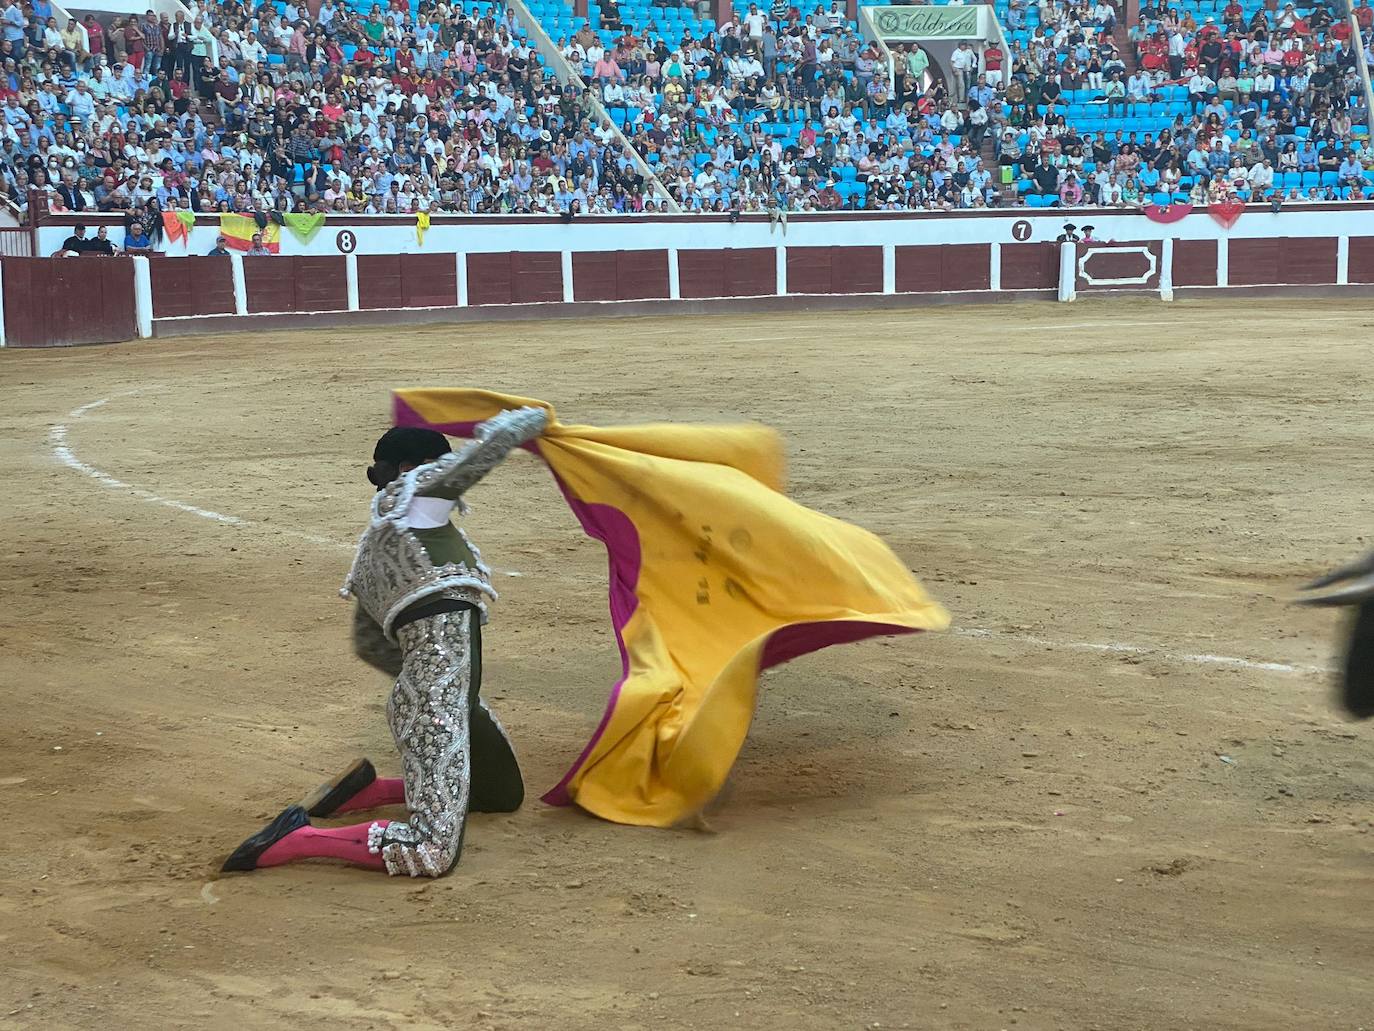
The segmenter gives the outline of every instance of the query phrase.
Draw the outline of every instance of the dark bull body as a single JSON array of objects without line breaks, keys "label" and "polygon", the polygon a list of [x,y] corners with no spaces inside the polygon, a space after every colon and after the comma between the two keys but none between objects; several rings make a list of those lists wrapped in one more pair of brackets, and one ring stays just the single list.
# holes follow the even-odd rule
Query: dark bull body
[{"label": "dark bull body", "polygon": [[1303,589],[1314,592],[1299,599],[1304,604],[1330,606],[1349,606],[1355,609],[1350,628],[1342,677],[1340,700],[1344,709],[1355,718],[1364,719],[1374,716],[1374,552],[1359,561],[1316,580]]}]

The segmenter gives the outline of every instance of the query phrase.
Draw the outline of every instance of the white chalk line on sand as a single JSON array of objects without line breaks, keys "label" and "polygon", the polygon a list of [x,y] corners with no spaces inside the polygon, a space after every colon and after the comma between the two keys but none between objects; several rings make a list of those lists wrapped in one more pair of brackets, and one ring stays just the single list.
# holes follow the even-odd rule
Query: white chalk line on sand
[{"label": "white chalk line on sand", "polygon": [[[48,437],[54,456],[65,466],[110,489],[120,490],[141,500],[230,526],[260,528],[299,538],[326,548],[351,550],[350,546],[336,540],[286,527],[264,523],[187,504],[125,482],[80,459],[69,444],[69,425],[62,423],[53,426]],[[995,639],[1048,648],[1101,653],[1149,656],[1184,663],[1225,667],[1275,673],[1305,675],[1330,673],[1330,668],[1261,661],[1219,655],[1181,653],[1130,644],[1056,641],[1031,635],[1005,633],[986,629],[956,627],[951,631],[958,636],[982,639]],[[74,409],[67,417],[73,423],[117,397],[137,394],[137,390],[109,396]]]},{"label": "white chalk line on sand", "polygon": [[[268,524],[203,508],[165,497],[117,478],[81,460],[70,446],[68,424],[60,423],[51,427],[49,441],[53,454],[61,463],[110,489],[121,490],[142,500],[226,525],[244,527],[260,527],[326,547],[349,550],[349,546],[339,541],[287,527]],[[68,416],[69,422],[76,422],[88,413],[106,404],[115,397],[138,393],[130,390],[121,395],[112,395],[76,408]]]},{"label": "white chalk line on sand", "polygon": [[[1160,328],[1160,321],[1093,320],[1095,321],[1031,323],[1020,328],[1031,330],[1048,330],[1083,329]],[[1315,316],[1303,322],[1347,322],[1374,318],[1374,312],[1339,316]],[[1193,318],[1171,318],[1167,321],[1170,326],[1190,325],[1213,326],[1217,323],[1215,319]]]},{"label": "white chalk line on sand", "polygon": [[1326,674],[1336,671],[1327,667],[1313,666],[1261,661],[1209,654],[1179,653],[1157,648],[1118,643],[1068,642],[1056,641],[1031,635],[1011,634],[985,629],[955,627],[951,632],[960,636],[983,639],[997,639],[1050,648],[1100,653],[1144,656],[1191,664],[1299,675]]}]

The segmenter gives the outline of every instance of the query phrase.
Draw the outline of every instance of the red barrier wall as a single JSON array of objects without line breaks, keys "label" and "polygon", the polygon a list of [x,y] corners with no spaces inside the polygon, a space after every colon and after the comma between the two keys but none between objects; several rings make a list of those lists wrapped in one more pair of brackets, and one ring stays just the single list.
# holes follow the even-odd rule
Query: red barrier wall
[{"label": "red barrier wall", "polygon": [[1057,289],[1059,281],[1059,245],[1055,243],[1036,243],[1016,244],[1001,245],[1001,287],[1005,290],[1034,290]]},{"label": "red barrier wall", "polygon": [[137,336],[132,259],[120,257],[41,258],[5,257],[1,263],[6,345],[36,347],[126,341]]},{"label": "red barrier wall", "polygon": [[1218,267],[1218,245],[1216,241],[1206,240],[1178,240],[1174,242],[1172,283],[1176,287],[1199,286],[1216,286]]},{"label": "red barrier wall", "polygon": [[1348,242],[1348,282],[1364,284],[1374,283],[1374,238],[1352,238]]},{"label": "red barrier wall", "polygon": [[680,296],[684,298],[771,296],[777,294],[776,251],[772,248],[743,248],[719,250],[678,250]]},{"label": "red barrier wall", "polygon": [[1335,237],[1321,238],[1304,238],[1232,239],[1229,243],[1229,284],[1233,286],[1284,284],[1319,285],[1336,283],[1337,241]]},{"label": "red barrier wall", "polygon": [[150,257],[151,284],[153,295],[153,316],[158,318],[212,314],[231,314],[235,313],[231,260],[228,256],[186,256],[176,258]]},{"label": "red barrier wall", "polygon": [[899,293],[914,293],[985,290],[990,288],[990,244],[957,244],[953,245],[901,246],[895,247],[895,290]]},{"label": "red barrier wall", "polygon": [[1075,248],[1075,290],[1082,291],[1132,289],[1155,291],[1159,289],[1161,268],[1163,263],[1162,244],[1158,241],[1147,241],[1139,243],[1078,243]]},{"label": "red barrier wall", "polygon": [[[911,295],[991,293],[994,260],[1000,263],[1000,290],[1052,294],[1058,285],[1061,249],[1058,243],[904,244],[892,247],[892,265],[885,269],[883,246],[784,246],[785,296],[777,296],[778,247],[684,248],[675,252],[677,295],[685,302],[716,298],[756,298],[733,309],[790,310],[794,307],[894,307],[918,302]],[[244,300],[249,314],[323,315],[318,324],[349,324],[349,268],[355,266],[357,306],[368,324],[386,323],[392,311],[427,309],[398,321],[435,321],[502,317],[489,309],[505,305],[556,304],[565,300],[564,251],[356,255],[243,257]],[[214,332],[244,325],[234,317],[234,262],[226,257],[152,257],[146,258],[3,258],[5,319],[9,342],[22,347],[132,339],[138,334],[134,274],[139,260],[148,260],[153,317],[166,333]],[[1335,285],[1342,237],[1250,238],[1227,236],[1219,240],[1175,240],[1172,246],[1174,287],[1217,288],[1219,258],[1231,287],[1324,287]],[[571,253],[573,300],[584,302],[667,300],[670,293],[670,250],[582,251]],[[1148,240],[1079,245],[1075,267],[1077,289],[1159,291],[1167,242]],[[1348,283],[1358,290],[1374,282],[1374,237],[1348,237]],[[459,312],[459,282],[468,306],[489,311]],[[894,294],[909,297],[882,297],[886,277]],[[690,310],[712,310],[712,305],[693,303]],[[558,307],[550,315],[573,314]]]},{"label": "red barrier wall", "polygon": [[788,247],[786,251],[787,273],[787,293],[792,294],[834,294],[881,293],[883,288],[882,247],[839,247]]},{"label": "red barrier wall", "polygon": [[668,251],[662,250],[598,252],[574,252],[572,256],[574,301],[606,301],[669,298]]},{"label": "red barrier wall", "polygon": [[457,275],[454,254],[425,254],[359,255],[357,259],[359,306],[364,309],[453,306],[457,303]]},{"label": "red barrier wall", "polygon": [[561,252],[472,253],[466,256],[468,303],[475,305],[551,302],[561,302],[563,298],[563,281]]},{"label": "red barrier wall", "polygon": [[342,255],[325,257],[279,256],[244,256],[243,261],[248,313],[275,312],[291,313],[346,310],[348,306],[345,259]]}]

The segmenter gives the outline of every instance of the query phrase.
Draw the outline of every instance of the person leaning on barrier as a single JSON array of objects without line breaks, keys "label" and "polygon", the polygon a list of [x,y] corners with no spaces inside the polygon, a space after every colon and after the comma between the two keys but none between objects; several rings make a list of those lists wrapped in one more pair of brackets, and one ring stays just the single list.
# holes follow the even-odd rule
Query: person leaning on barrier
[{"label": "person leaning on barrier", "polygon": [[229,256],[230,252],[226,246],[227,238],[220,234],[217,238],[215,247],[208,252],[208,256]]},{"label": "person leaning on barrier", "polygon": [[126,230],[124,242],[124,254],[137,254],[150,252],[152,245],[152,241],[146,229],[141,222],[133,221]]},{"label": "person leaning on barrier", "polygon": [[92,242],[85,239],[86,226],[78,224],[73,227],[73,232],[53,255],[53,257],[60,257],[79,256],[89,250]]},{"label": "person leaning on barrier", "polygon": [[85,253],[103,256],[112,256],[117,254],[113,244],[108,238],[108,228],[103,225],[98,228],[96,238],[86,241],[87,245]]}]

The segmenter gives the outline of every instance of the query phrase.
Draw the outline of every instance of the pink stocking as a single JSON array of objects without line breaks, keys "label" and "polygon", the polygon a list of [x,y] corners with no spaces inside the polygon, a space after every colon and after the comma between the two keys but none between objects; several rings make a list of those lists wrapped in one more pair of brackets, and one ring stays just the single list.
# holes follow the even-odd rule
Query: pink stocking
[{"label": "pink stocking", "polygon": [[342,805],[335,811],[335,815],[355,811],[367,810],[390,805],[401,805],[405,803],[404,781],[400,778],[377,778]]},{"label": "pink stocking", "polygon": [[[382,855],[368,851],[369,830],[374,823],[363,823],[339,828],[317,828],[309,825],[292,832],[268,848],[257,861],[257,868],[269,867],[309,858],[328,858],[339,859],[372,869],[385,869]],[[390,821],[376,821],[376,825],[386,826]]]}]

